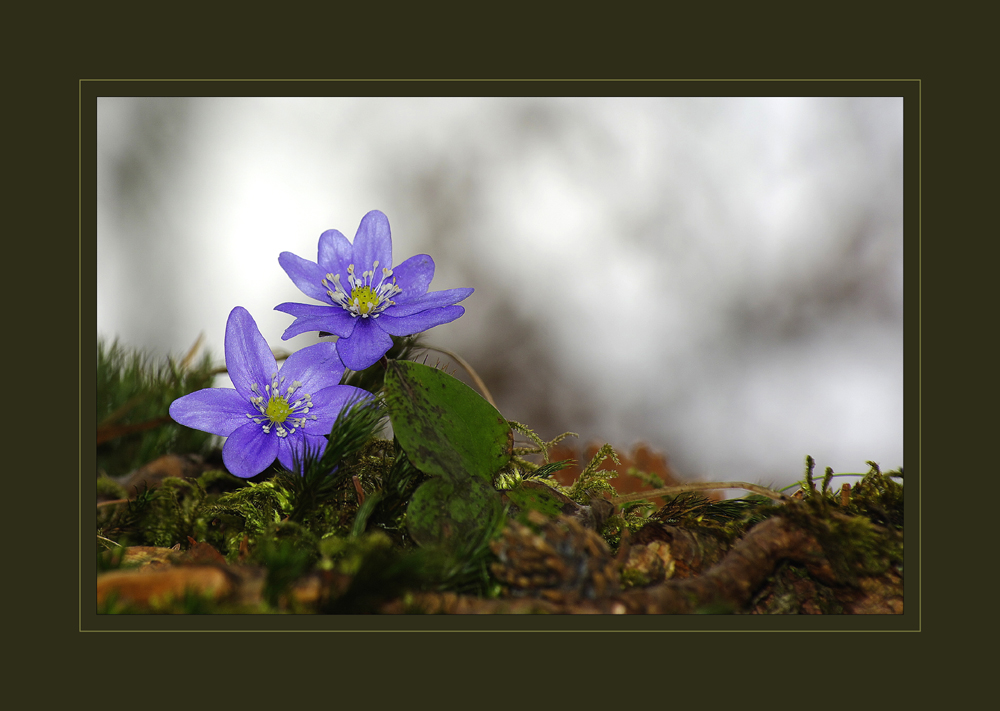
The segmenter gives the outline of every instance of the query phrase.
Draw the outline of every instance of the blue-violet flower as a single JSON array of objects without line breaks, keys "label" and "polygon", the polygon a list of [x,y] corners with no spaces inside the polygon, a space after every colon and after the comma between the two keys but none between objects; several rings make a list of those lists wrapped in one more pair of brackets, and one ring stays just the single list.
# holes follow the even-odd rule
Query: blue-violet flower
[{"label": "blue-violet flower", "polygon": [[225,354],[228,373],[236,388],[206,388],[179,398],[170,405],[169,414],[178,423],[228,438],[223,446],[222,455],[226,468],[237,477],[250,478],[263,471],[277,458],[286,469],[292,470],[294,458],[303,458],[306,450],[322,452],[328,442],[324,436],[329,434],[339,413],[349,403],[374,398],[366,390],[339,384],[344,368],[334,343],[320,343],[302,349],[288,357],[279,371],[275,358],[249,312],[242,307],[235,307],[228,318],[225,339]]},{"label": "blue-violet flower", "polygon": [[352,370],[363,370],[378,361],[392,345],[391,337],[412,335],[459,318],[465,309],[455,304],[473,293],[473,288],[459,288],[427,293],[436,266],[429,255],[415,255],[393,268],[391,235],[388,219],[382,212],[374,210],[363,217],[352,245],[339,230],[328,230],[320,236],[317,262],[312,262],[289,252],[281,252],[278,262],[300,290],[324,305],[284,303],[274,308],[297,317],[281,336],[285,339],[314,330],[338,335],[337,349],[345,365]]}]

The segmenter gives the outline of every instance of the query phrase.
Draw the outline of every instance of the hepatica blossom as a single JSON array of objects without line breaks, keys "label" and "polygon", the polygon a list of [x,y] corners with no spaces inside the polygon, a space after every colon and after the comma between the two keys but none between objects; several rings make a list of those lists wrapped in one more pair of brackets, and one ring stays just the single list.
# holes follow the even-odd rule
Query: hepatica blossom
[{"label": "hepatica blossom", "polygon": [[434,292],[427,292],[436,266],[429,255],[415,255],[393,268],[391,235],[388,219],[382,212],[376,210],[364,215],[352,244],[339,230],[329,230],[320,235],[317,262],[312,262],[286,251],[280,254],[278,262],[299,289],[323,305],[284,303],[274,309],[296,316],[295,320],[281,336],[285,339],[314,330],[339,335],[336,345],[344,364],[352,370],[363,370],[378,361],[392,345],[391,337],[412,335],[459,318],[465,309],[454,304],[465,299],[473,292],[473,288],[458,288]]},{"label": "hepatica blossom", "polygon": [[177,423],[228,438],[222,449],[223,460],[229,472],[247,479],[265,470],[276,458],[289,470],[293,469],[293,457],[302,457],[305,449],[322,452],[327,443],[326,438],[343,407],[349,403],[374,397],[365,390],[338,384],[345,368],[333,343],[321,343],[301,349],[286,359],[280,369],[251,315],[243,307],[235,307],[228,318],[225,339],[226,368],[236,388],[207,388],[181,397],[170,405],[169,414]]}]

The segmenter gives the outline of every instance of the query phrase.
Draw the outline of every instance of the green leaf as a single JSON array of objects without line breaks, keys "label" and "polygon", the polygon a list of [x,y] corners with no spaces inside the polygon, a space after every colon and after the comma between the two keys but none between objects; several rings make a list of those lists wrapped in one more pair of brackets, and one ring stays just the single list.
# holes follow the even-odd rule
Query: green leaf
[{"label": "green leaf", "polygon": [[460,547],[464,541],[476,536],[484,526],[491,525],[502,507],[499,493],[484,479],[476,477],[453,481],[446,478],[433,478],[421,485],[414,494],[408,507],[406,516],[407,528],[412,538],[421,546],[438,545],[448,548]]},{"label": "green leaf", "polygon": [[427,475],[444,477],[457,482],[474,476],[490,481],[495,473],[511,459],[513,448],[513,433],[505,418],[473,389],[448,374],[429,366],[407,361],[389,361],[385,382],[386,403],[395,435],[413,464]]},{"label": "green leaf", "polygon": [[[568,513],[580,507],[574,502],[542,482],[522,481],[514,488],[504,493],[508,500],[521,512],[534,510],[552,518],[564,513]],[[569,512],[565,510],[567,506],[571,507]]]}]

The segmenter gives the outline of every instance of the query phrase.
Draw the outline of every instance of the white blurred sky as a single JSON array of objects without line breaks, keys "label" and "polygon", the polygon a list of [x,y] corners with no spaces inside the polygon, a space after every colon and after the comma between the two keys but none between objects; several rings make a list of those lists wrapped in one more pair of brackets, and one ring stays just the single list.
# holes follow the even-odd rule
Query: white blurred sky
[{"label": "white blurred sky", "polygon": [[317,341],[313,334],[280,341],[292,317],[272,310],[281,301],[313,303],[293,286],[276,261],[282,250],[315,260],[319,233],[335,227],[351,239],[364,213],[379,208],[390,218],[396,263],[416,253],[429,252],[438,266],[431,290],[475,286],[462,319],[428,332],[428,342],[458,351],[475,366],[497,373],[516,361],[521,388],[496,381],[499,409],[550,437],[567,429],[626,450],[639,439],[665,453],[682,476],[695,479],[740,479],[782,486],[800,478],[806,453],[839,472],[864,472],[871,458],[887,469],[903,465],[902,233],[902,98],[302,98],[103,98],[98,101],[98,333],[157,353],[181,354],[204,332],[206,346],[221,359],[226,318],[236,304],[249,309],[272,348],[296,349]]}]

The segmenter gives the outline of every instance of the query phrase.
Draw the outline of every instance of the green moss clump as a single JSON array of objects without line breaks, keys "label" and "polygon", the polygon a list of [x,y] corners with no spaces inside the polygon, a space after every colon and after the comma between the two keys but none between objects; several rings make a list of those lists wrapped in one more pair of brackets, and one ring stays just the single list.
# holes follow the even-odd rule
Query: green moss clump
[{"label": "green moss clump", "polygon": [[876,524],[902,530],[904,517],[903,494],[903,485],[895,480],[896,476],[902,480],[903,473],[901,469],[882,474],[876,462],[869,461],[870,470],[850,491],[849,512],[864,516]]},{"label": "green moss clump", "polygon": [[903,499],[902,484],[893,481],[891,474],[883,474],[874,462],[868,462],[872,469],[849,493],[849,498],[845,507],[841,492],[834,492],[826,489],[833,472],[828,467],[822,488],[816,488],[811,475],[813,460],[807,456],[807,487],[802,489],[804,498],[791,501],[778,509],[780,514],[801,526],[815,537],[840,582],[857,586],[860,577],[881,575],[903,564]]},{"label": "green moss clump", "polygon": [[200,529],[204,534],[204,540],[210,543],[231,560],[237,555],[242,544],[253,546],[267,529],[281,520],[290,509],[290,498],[288,492],[273,480],[258,483],[248,482],[236,490],[222,494],[206,505],[201,513],[203,523]]},{"label": "green moss clump", "polygon": [[263,535],[259,537],[251,560],[262,565],[267,570],[263,590],[263,599],[274,609],[287,609],[289,604],[289,590],[296,581],[311,569],[319,557],[319,542],[306,527],[291,521],[284,521],[269,526]]},{"label": "green moss clump", "polygon": [[124,487],[108,476],[103,475],[98,477],[97,482],[97,497],[98,501],[108,501],[124,499],[128,498],[128,494]]},{"label": "green moss clump", "polygon": [[164,479],[159,488],[155,490],[151,505],[143,517],[143,525],[140,529],[144,537],[146,545],[169,548],[179,543],[186,546],[188,537],[203,541],[205,522],[198,516],[200,506],[204,500],[206,493],[196,480],[169,477]]},{"label": "green moss clump", "polygon": [[616,464],[620,464],[620,460],[610,444],[604,444],[596,453],[571,486],[562,489],[570,498],[579,503],[586,504],[593,498],[602,496],[607,493],[613,496],[618,493],[608,481],[618,476],[617,471],[597,469],[606,458],[610,457]]}]

